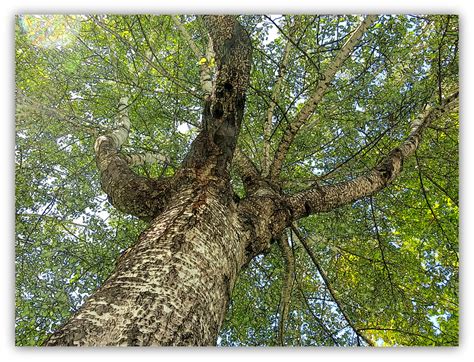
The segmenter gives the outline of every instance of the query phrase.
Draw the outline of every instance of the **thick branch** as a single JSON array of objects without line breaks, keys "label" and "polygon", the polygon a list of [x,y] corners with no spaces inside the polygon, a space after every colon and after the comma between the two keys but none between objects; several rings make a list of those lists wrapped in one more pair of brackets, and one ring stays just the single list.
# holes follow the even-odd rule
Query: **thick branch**
[{"label": "thick branch", "polygon": [[398,147],[394,149],[377,165],[365,174],[358,177],[352,180],[333,185],[323,186],[316,186],[310,189],[291,195],[287,197],[287,202],[291,211],[293,220],[320,212],[326,212],[364,197],[372,195],[384,188],[388,185],[401,173],[404,160],[413,155],[420,144],[423,132],[431,123],[435,119],[452,109],[458,99],[459,92],[455,92],[444,100],[443,104],[437,107],[428,107],[423,114],[412,123],[412,128],[411,132],[404,142]]},{"label": "thick branch", "polygon": [[95,150],[97,166],[100,173],[102,188],[109,197],[109,201],[120,211],[133,215],[145,220],[150,220],[163,206],[166,198],[164,196],[169,187],[168,182],[155,180],[150,179],[136,175],[129,167],[128,161],[131,156],[126,157],[120,154],[119,149],[127,140],[130,128],[130,121],[127,110],[128,106],[128,98],[125,97],[120,100],[119,107],[119,123],[117,129],[110,133],[97,138],[94,146]]},{"label": "thick branch", "polygon": [[313,92],[310,98],[306,101],[294,120],[288,126],[280,142],[274,158],[271,170],[271,176],[274,180],[281,171],[284,159],[296,135],[305,122],[309,119],[317,107],[337,72],[341,67],[343,63],[354,49],[358,42],[365,32],[378,17],[374,15],[370,15],[365,18],[342,47],[332,62],[325,71]]},{"label": "thick branch", "polygon": [[169,163],[169,159],[165,156],[161,154],[159,154],[147,152],[147,153],[125,155],[121,155],[127,162],[130,166],[136,166],[145,164],[162,163]]},{"label": "thick branch", "polygon": [[254,188],[253,185],[261,178],[259,171],[251,160],[250,160],[246,154],[242,152],[239,148],[236,148],[233,160],[233,165],[235,165],[236,170],[240,176],[247,194]]},{"label": "thick branch", "polygon": [[211,37],[215,55],[216,73],[215,84],[210,97],[205,100],[203,115],[203,126],[201,131],[194,141],[190,151],[183,163],[184,168],[192,168],[198,172],[205,169],[207,175],[213,175],[221,179],[228,179],[231,161],[234,153],[243,115],[245,103],[245,93],[249,83],[251,60],[251,42],[247,33],[237,21],[234,16],[205,16],[204,21]]}]

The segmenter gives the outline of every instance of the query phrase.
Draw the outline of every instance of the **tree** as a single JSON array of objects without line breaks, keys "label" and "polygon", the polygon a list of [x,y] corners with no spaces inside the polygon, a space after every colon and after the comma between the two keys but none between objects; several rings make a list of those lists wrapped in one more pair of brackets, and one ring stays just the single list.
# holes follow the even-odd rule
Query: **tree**
[{"label": "tree", "polygon": [[21,16],[16,19],[16,106],[17,123],[16,156],[16,260],[17,290],[16,335],[18,345],[373,345],[456,345],[458,340],[457,151],[458,105],[458,20],[456,16],[183,16]]}]

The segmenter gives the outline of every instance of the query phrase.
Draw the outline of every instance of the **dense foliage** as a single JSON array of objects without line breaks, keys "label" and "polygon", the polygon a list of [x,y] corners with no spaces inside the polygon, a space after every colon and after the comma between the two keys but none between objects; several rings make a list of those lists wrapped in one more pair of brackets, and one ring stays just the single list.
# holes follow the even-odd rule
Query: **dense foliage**
[{"label": "dense foliage", "polygon": [[[125,152],[159,152],[169,158],[166,163],[136,166],[134,171],[152,177],[174,174],[199,128],[202,100],[199,76],[199,60],[170,16],[20,16],[16,18],[16,345],[39,345],[51,331],[64,322],[107,277],[121,251],[133,243],[145,226],[144,222],[116,211],[100,188],[93,152],[95,137],[114,128],[118,101],[123,94],[131,98],[130,114],[132,128]],[[299,231],[315,255],[319,269],[292,230],[287,230],[295,266],[284,339],[286,345],[366,345],[363,337],[380,345],[458,345],[458,115],[453,111],[430,126],[416,155],[404,164],[404,174],[380,193],[325,214],[308,217],[299,223]],[[434,104],[458,86],[458,17],[446,15],[423,16],[379,16],[341,67],[309,123],[299,132],[285,160],[282,172],[283,191],[290,193],[317,183],[322,185],[353,178],[374,165],[408,134],[411,122],[428,102]],[[275,151],[284,130],[360,20],[359,16],[310,16],[240,16],[239,20],[253,38],[253,62],[244,123],[239,139],[239,148],[260,167],[262,163],[264,126],[286,44],[290,42],[289,59],[272,119],[271,151]],[[276,242],[269,254],[257,257],[240,275],[219,340],[220,345],[276,345],[286,261]],[[205,53],[208,37],[200,17],[187,16],[178,18],[197,46]],[[237,172],[232,182],[237,194],[244,195]]]}]

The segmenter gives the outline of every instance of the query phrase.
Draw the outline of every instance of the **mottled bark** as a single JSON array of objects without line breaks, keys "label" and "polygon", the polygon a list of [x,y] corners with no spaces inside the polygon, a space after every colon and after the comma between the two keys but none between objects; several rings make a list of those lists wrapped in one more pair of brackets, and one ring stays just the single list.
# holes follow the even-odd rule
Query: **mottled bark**
[{"label": "mottled bark", "polygon": [[286,201],[290,210],[293,221],[309,215],[321,212],[326,212],[364,197],[374,194],[387,186],[401,173],[404,160],[413,155],[420,143],[424,130],[430,125],[432,121],[451,109],[456,103],[458,99],[459,93],[455,92],[444,100],[442,104],[436,107],[429,107],[413,122],[411,132],[407,138],[396,148],[391,151],[383,160],[367,173],[347,182],[343,182],[332,185],[318,186],[303,191],[286,197]]},{"label": "mottled bark", "polygon": [[171,161],[165,156],[160,154],[150,153],[148,152],[146,153],[123,155],[122,156],[127,162],[130,166],[134,166],[146,164],[161,163],[168,163]]},{"label": "mottled bark", "polygon": [[168,197],[170,187],[170,183],[166,180],[160,181],[140,176],[136,174],[130,169],[129,164],[133,159],[131,156],[122,155],[119,151],[121,147],[127,140],[130,129],[130,121],[128,115],[128,100],[125,96],[119,103],[117,128],[109,134],[98,137],[95,143],[95,150],[97,167],[100,173],[102,189],[107,193],[110,203],[119,210],[138,217],[145,220],[150,220],[162,210]]},{"label": "mottled bark", "polygon": [[214,48],[216,68],[216,78],[212,94],[205,101],[204,106],[202,130],[193,142],[191,149],[183,163],[183,168],[192,169],[194,173],[217,176],[224,181],[228,178],[231,164],[243,116],[245,101],[245,93],[248,87],[251,62],[251,43],[248,34],[236,20],[235,16],[205,16],[204,19],[210,34]]},{"label": "mottled bark", "polygon": [[158,181],[138,176],[131,171],[127,162],[134,159],[120,154],[120,147],[126,141],[130,127],[126,98],[119,103],[119,125],[114,132],[97,138],[95,149],[103,188],[116,208],[152,222],[135,244],[122,254],[113,273],[70,320],[47,340],[45,345],[92,345],[97,346],[116,345],[214,345],[226,312],[232,289],[240,269],[256,255],[268,249],[270,244],[268,227],[258,219],[258,207],[253,208],[250,200],[243,208],[234,201],[229,173],[245,105],[245,93],[249,80],[251,49],[250,38],[233,16],[206,16],[205,20],[210,32],[216,60],[216,81],[211,95],[204,100],[203,127],[177,173],[170,180]]},{"label": "mottled bark", "polygon": [[155,219],[134,245],[121,255],[114,272],[97,292],[93,294],[71,320],[48,340],[47,345],[91,345],[100,346],[139,345],[143,346],[160,345],[214,345],[226,312],[229,298],[239,270],[248,260],[248,248],[252,234],[238,214],[236,204],[221,202],[220,190],[210,189],[203,190],[197,185],[190,185],[180,191],[165,211]]}]

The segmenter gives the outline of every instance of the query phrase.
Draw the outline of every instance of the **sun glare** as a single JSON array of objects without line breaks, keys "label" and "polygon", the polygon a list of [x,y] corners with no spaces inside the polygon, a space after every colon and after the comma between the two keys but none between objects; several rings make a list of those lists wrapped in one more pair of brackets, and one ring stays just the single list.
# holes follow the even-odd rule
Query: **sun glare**
[{"label": "sun glare", "polygon": [[75,36],[78,32],[80,27],[80,16],[60,15],[19,15],[19,23],[22,31],[28,35],[33,45],[50,48],[52,47],[61,48],[71,44],[74,40]]}]

